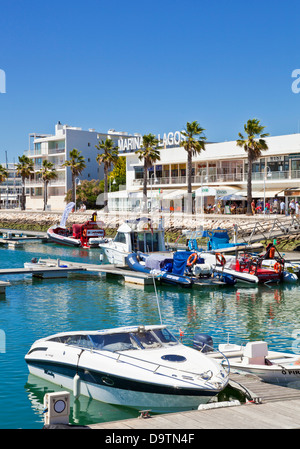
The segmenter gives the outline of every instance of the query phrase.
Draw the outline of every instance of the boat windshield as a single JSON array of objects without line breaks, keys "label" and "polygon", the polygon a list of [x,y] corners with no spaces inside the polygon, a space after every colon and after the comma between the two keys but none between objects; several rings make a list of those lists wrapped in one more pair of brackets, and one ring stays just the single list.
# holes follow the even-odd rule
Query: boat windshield
[{"label": "boat windshield", "polygon": [[87,349],[91,349],[111,351],[122,351],[129,350],[158,348],[164,346],[172,346],[180,343],[178,341],[166,328],[149,330],[145,330],[144,326],[140,326],[135,332],[120,332],[108,334],[93,334],[87,335],[78,334],[66,335],[59,337],[52,338],[51,341],[62,343]]}]

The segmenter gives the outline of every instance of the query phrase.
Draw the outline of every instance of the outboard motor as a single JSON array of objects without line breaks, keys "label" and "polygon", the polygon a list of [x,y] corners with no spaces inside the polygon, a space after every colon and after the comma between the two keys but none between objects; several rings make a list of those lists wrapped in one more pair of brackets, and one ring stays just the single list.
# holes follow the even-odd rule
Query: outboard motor
[{"label": "outboard motor", "polygon": [[195,334],[193,341],[193,347],[198,350],[204,353],[207,352],[213,351],[213,340],[211,336],[207,334],[199,333],[197,334]]}]

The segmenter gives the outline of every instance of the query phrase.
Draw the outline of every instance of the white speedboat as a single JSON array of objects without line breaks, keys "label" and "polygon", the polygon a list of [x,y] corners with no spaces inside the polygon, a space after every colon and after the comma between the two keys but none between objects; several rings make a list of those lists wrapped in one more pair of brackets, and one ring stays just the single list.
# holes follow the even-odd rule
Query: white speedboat
[{"label": "white speedboat", "polygon": [[[230,365],[231,372],[254,374],[267,383],[273,383],[285,386],[300,388],[300,354],[295,354],[273,351],[268,350],[268,346],[266,342],[262,341],[249,342],[244,346],[228,343],[219,345],[219,349],[226,357]],[[212,353],[209,355],[213,358],[216,356]]]},{"label": "white speedboat", "polygon": [[153,223],[150,219],[142,217],[142,218],[134,220],[127,220],[119,227],[115,238],[105,243],[99,245],[99,246],[106,257],[109,263],[123,266],[127,266],[126,258],[130,254],[139,252],[146,253],[150,253],[166,251],[164,239],[164,231],[161,221],[159,224]]},{"label": "white speedboat", "polygon": [[[61,264],[60,259],[52,260],[32,258],[31,262],[25,262],[23,267],[29,269],[34,277],[45,278],[64,278],[68,277],[68,271],[64,270],[64,268],[67,268],[67,265]],[[51,268],[51,270],[47,271],[47,268]]]},{"label": "white speedboat", "polygon": [[220,253],[210,252],[199,252],[199,257],[203,258],[205,262],[209,264],[212,268],[213,272],[226,275],[231,276],[238,282],[242,282],[252,284],[257,284],[259,281],[259,279],[254,273],[237,271],[235,268],[236,266],[236,257],[231,255],[224,255]]},{"label": "white speedboat", "polygon": [[219,361],[211,359],[204,354],[179,342],[164,325],[125,327],[98,331],[68,332],[61,333],[37,340],[32,346],[25,357],[30,373],[74,391],[74,396],[81,394],[107,403],[128,406],[139,410],[150,409],[154,412],[168,412],[182,410],[198,409],[199,404],[206,403],[226,387],[229,377],[229,369],[223,367]]}]

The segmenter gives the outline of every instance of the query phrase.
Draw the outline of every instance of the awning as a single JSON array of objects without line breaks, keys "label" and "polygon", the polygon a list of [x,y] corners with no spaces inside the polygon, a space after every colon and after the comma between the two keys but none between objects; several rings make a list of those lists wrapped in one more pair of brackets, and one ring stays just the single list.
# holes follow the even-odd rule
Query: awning
[{"label": "awning", "polygon": [[169,192],[165,192],[162,194],[162,198],[163,200],[168,199],[172,200],[173,199],[181,199],[188,194],[187,193],[185,190],[183,190],[177,189],[179,190],[174,190]]},{"label": "awning", "polygon": [[[281,190],[275,189],[273,189],[265,190],[265,197],[268,198],[275,198],[275,196],[284,196],[284,192],[281,188]],[[252,198],[259,198],[263,199],[264,197],[264,191],[263,189],[261,190],[252,190]],[[247,190],[244,190],[237,193],[240,195],[245,196],[245,200],[247,197]]]},{"label": "awning", "polygon": [[217,191],[216,189],[211,187],[204,186],[195,190],[195,196],[198,197],[211,196],[215,196]]},{"label": "awning", "polygon": [[224,185],[224,186],[215,187],[207,186],[203,186],[199,188],[195,191],[195,195],[200,197],[203,196],[214,196],[219,197],[227,195],[234,194],[242,195],[240,191],[240,188],[236,186],[235,187],[229,186]]}]

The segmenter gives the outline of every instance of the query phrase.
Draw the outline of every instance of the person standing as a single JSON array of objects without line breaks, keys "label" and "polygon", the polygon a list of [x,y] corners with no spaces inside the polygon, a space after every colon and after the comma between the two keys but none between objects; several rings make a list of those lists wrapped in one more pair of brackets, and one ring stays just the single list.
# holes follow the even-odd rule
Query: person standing
[{"label": "person standing", "polygon": [[280,214],[283,214],[284,216],[285,212],[285,203],[283,199],[280,204]]},{"label": "person standing", "polygon": [[289,205],[290,215],[294,215],[295,214],[296,204],[295,206],[295,201],[296,200],[292,199]]},{"label": "person standing", "polygon": [[256,205],[255,204],[255,200],[253,199],[251,203],[252,214],[254,215],[255,213],[255,209]]}]

